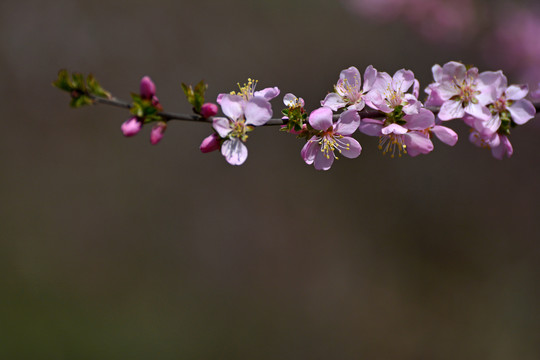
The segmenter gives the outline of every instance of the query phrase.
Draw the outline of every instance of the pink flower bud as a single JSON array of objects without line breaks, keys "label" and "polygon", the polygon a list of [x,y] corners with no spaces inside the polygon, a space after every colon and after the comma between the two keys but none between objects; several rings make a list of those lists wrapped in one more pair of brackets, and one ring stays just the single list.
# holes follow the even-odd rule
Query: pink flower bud
[{"label": "pink flower bud", "polygon": [[200,149],[202,153],[206,153],[214,151],[220,149],[220,137],[216,134],[214,133],[203,140],[200,146]]},{"label": "pink flower bud", "polygon": [[167,125],[165,122],[160,122],[154,126],[151,131],[150,140],[152,145],[155,145],[163,138]]},{"label": "pink flower bud", "polygon": [[140,94],[143,99],[152,99],[154,96],[156,91],[156,87],[152,80],[148,76],[144,76],[141,80],[140,85]]},{"label": "pink flower bud", "polygon": [[142,124],[136,117],[132,117],[121,125],[121,129],[123,133],[124,136],[128,137],[136,135],[141,129],[142,125]]},{"label": "pink flower bud", "polygon": [[218,113],[218,107],[216,104],[212,103],[206,103],[202,105],[201,110],[201,115],[206,118],[208,118],[214,116]]}]

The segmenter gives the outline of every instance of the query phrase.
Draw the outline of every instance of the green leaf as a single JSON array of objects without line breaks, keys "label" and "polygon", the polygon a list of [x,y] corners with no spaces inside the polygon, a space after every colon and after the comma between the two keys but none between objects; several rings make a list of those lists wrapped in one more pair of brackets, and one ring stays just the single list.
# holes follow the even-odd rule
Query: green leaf
[{"label": "green leaf", "polygon": [[73,86],[70,79],[68,71],[64,69],[63,69],[59,71],[57,79],[51,84],[54,86],[60,89],[65,91],[70,92],[73,90]]},{"label": "green leaf", "polygon": [[111,94],[107,91],[103,89],[92,74],[89,74],[87,78],[87,86],[91,94],[101,97],[104,97],[109,99],[112,98]]},{"label": "green leaf", "polygon": [[86,92],[86,89],[85,82],[83,74],[79,73],[73,73],[72,76],[74,89],[79,90],[82,92]]},{"label": "green leaf", "polygon": [[93,101],[89,96],[85,95],[81,95],[77,97],[73,97],[70,103],[70,106],[74,108],[78,108],[85,105],[89,105],[93,104]]}]

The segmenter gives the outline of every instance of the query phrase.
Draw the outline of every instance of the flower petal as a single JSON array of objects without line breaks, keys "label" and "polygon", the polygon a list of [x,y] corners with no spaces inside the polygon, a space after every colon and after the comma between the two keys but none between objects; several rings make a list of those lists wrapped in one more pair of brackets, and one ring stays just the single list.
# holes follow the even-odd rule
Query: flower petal
[{"label": "flower petal", "polygon": [[221,97],[220,102],[221,107],[224,114],[233,120],[237,120],[242,116],[244,112],[245,100],[241,97],[237,95],[226,94]]},{"label": "flower petal", "polygon": [[359,126],[359,131],[369,136],[381,136],[382,134],[383,121],[374,119],[367,118],[363,118]]},{"label": "flower petal", "polygon": [[455,132],[451,129],[447,127],[438,125],[435,125],[431,130],[432,133],[442,142],[448,145],[453,146],[457,143],[458,139],[458,136],[456,132]]},{"label": "flower petal", "polygon": [[490,110],[485,106],[480,104],[481,103],[475,104],[471,102],[465,106],[464,111],[469,114],[475,117],[485,121],[489,121],[490,120],[492,115]]},{"label": "flower petal", "polygon": [[432,127],[435,123],[435,117],[433,113],[429,110],[424,108],[421,108],[418,113],[419,114],[406,115],[402,118],[408,122],[403,126],[410,130],[423,130]]},{"label": "flower petal", "polygon": [[225,141],[222,145],[221,151],[223,156],[224,156],[229,164],[234,165],[240,165],[244,163],[247,158],[248,154],[247,147],[238,138],[234,138]]},{"label": "flower petal", "polygon": [[214,129],[222,138],[226,138],[231,131],[231,122],[228,118],[217,117],[213,118],[213,123],[212,125]]},{"label": "flower petal", "polygon": [[506,136],[500,136],[500,142],[498,146],[494,147],[491,148],[492,153],[493,157],[494,157],[499,160],[502,160],[505,156],[509,158],[512,156],[513,152],[513,148],[510,142]]},{"label": "flower petal", "polygon": [[309,116],[309,123],[314,129],[324,131],[331,127],[333,123],[333,113],[331,109],[327,107],[321,107],[311,112]]},{"label": "flower petal", "polygon": [[313,136],[310,140],[308,140],[304,146],[301,151],[301,155],[305,162],[309,165],[313,164],[317,152],[320,152],[320,148],[317,137]]},{"label": "flower petal", "polygon": [[426,154],[432,151],[434,147],[430,139],[426,136],[422,134],[413,131],[408,133],[404,135],[404,142],[407,147],[407,151],[411,156],[415,156],[418,154]]},{"label": "flower petal", "polygon": [[334,132],[341,135],[349,135],[355,132],[358,128],[360,124],[360,116],[356,110],[347,110],[341,114],[337,122],[334,126]]},{"label": "flower petal", "polygon": [[261,97],[268,101],[272,100],[280,94],[280,91],[278,87],[274,87],[270,88],[266,88],[262,90],[254,92],[254,96],[257,97]]},{"label": "flower petal", "polygon": [[442,105],[438,114],[439,119],[445,121],[460,118],[464,116],[465,112],[462,105],[462,101],[446,100]]},{"label": "flower petal", "polygon": [[325,99],[321,101],[321,106],[330,108],[331,110],[336,111],[341,108],[345,107],[347,103],[339,94],[335,93],[329,93],[325,98]]},{"label": "flower petal", "polygon": [[393,133],[397,135],[402,135],[406,133],[407,133],[408,130],[400,125],[396,124],[391,124],[387,126],[383,128],[382,128],[381,132],[383,135],[387,135],[391,133]]},{"label": "flower petal", "polygon": [[352,66],[340,72],[340,81],[343,81],[345,85],[349,86],[351,88],[357,92],[359,92],[361,88],[361,77],[359,71],[356,67]]},{"label": "flower petal", "polygon": [[349,158],[355,158],[359,156],[361,152],[362,148],[358,141],[355,139],[351,137],[344,137],[341,139],[339,139],[340,142],[346,144],[347,148],[342,148],[341,150],[341,154],[346,157]]},{"label": "flower petal", "polygon": [[507,99],[509,100],[513,100],[515,101],[523,99],[527,94],[529,90],[527,85],[510,85],[506,90],[505,94]]},{"label": "flower petal", "polygon": [[315,156],[314,162],[314,166],[316,170],[329,170],[333,163],[335,158],[333,153],[330,153],[327,157],[325,152],[318,150]]},{"label": "flower petal", "polygon": [[248,101],[245,107],[245,112],[246,124],[258,126],[264,125],[267,121],[271,119],[273,113],[271,105],[268,101],[261,97],[255,97]]},{"label": "flower petal", "polygon": [[369,65],[366,69],[364,73],[364,78],[363,91],[366,92],[370,91],[377,80],[378,79],[377,75],[378,73],[376,69],[371,65]]},{"label": "flower petal", "polygon": [[401,69],[396,72],[393,78],[392,87],[395,91],[399,91],[403,93],[407,92],[414,83],[414,73],[409,70]]},{"label": "flower petal", "polygon": [[530,101],[525,99],[522,99],[517,101],[507,108],[510,113],[512,117],[512,119],[516,124],[520,125],[524,124],[534,117],[536,113],[536,110],[534,106]]}]

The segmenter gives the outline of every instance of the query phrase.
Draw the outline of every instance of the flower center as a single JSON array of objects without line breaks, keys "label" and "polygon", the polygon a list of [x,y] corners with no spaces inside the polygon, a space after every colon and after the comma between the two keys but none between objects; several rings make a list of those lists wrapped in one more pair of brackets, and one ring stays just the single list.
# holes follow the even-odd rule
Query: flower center
[{"label": "flower center", "polygon": [[244,142],[246,141],[248,137],[247,133],[253,130],[253,127],[245,125],[245,120],[243,119],[239,119],[231,124],[231,128],[232,130],[229,134],[230,139],[231,138],[238,138]]},{"label": "flower center", "polygon": [[394,108],[401,105],[404,94],[400,91],[395,90],[389,86],[388,87],[386,91],[386,100],[390,107]]},{"label": "flower center", "polygon": [[406,149],[406,145],[404,143],[402,135],[397,135],[393,133],[379,137],[379,144],[378,148],[383,151],[383,155],[386,155],[387,153],[391,153],[391,158],[394,158],[397,151],[398,156],[401,157],[403,152],[405,154],[407,153]]},{"label": "flower center", "polygon": [[333,134],[332,130],[327,130],[329,131],[324,132],[320,139],[318,141],[321,147],[321,150],[327,159],[329,159],[331,154],[336,159],[340,159],[335,155],[334,151],[338,150],[340,154],[343,150],[350,150],[350,144],[340,140],[344,137],[341,135]]},{"label": "flower center", "polygon": [[248,81],[247,85],[246,82],[242,87],[239,82],[237,84],[239,88],[239,91],[237,92],[232,91],[230,94],[233,95],[238,95],[242,97],[246,100],[250,100],[254,95],[255,89],[258,82],[259,81],[249,78],[248,77]]},{"label": "flower center", "polygon": [[354,75],[354,84],[349,83],[348,79],[344,79],[337,84],[337,92],[342,94],[342,96],[350,102],[354,104],[360,100],[362,95],[359,91],[361,81],[358,75]]}]

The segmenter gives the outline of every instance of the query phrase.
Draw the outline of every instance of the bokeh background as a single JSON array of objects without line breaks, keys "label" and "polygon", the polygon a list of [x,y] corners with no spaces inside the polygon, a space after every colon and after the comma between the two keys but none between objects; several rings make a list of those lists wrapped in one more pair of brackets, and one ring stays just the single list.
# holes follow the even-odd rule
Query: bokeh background
[{"label": "bokeh background", "polygon": [[[339,160],[329,172],[318,172],[303,163],[299,153],[303,143],[270,127],[259,129],[248,140],[249,157],[244,167],[230,167],[219,153],[201,154],[197,146],[212,131],[208,125],[179,122],[171,123],[161,144],[150,146],[148,128],[129,140],[121,136],[120,125],[129,116],[124,110],[103,106],[70,109],[67,95],[50,86],[60,68],[93,74],[116,96],[127,100],[143,75],[150,75],[158,87],[158,96],[167,111],[190,112],[179,83],[209,82],[209,99],[252,76],[262,87],[278,85],[282,90],[304,97],[312,110],[330,89],[343,69],[354,64],[362,71],[369,64],[391,73],[401,68],[412,69],[425,87],[431,80],[431,65],[457,59],[493,71],[507,63],[485,54],[486,15],[472,36],[461,33],[459,42],[427,38],[399,17],[379,22],[380,16],[364,16],[347,1],[315,0],[146,1],[4,0],[0,3],[0,88],[3,130],[0,134],[0,359],[509,359],[532,360],[540,358],[540,177],[539,126],[533,121],[513,131],[514,157],[503,161],[493,159],[489,151],[468,144],[466,127],[450,124],[462,136],[454,149],[438,142],[432,155],[390,160],[377,150],[377,140],[359,135],[364,152],[357,160]],[[522,71],[508,72],[510,83],[521,81]],[[280,99],[274,100],[275,114],[281,109]],[[501,42],[493,51],[506,53]]]}]

